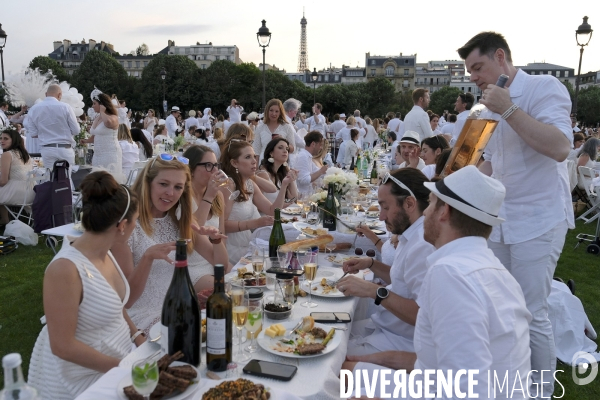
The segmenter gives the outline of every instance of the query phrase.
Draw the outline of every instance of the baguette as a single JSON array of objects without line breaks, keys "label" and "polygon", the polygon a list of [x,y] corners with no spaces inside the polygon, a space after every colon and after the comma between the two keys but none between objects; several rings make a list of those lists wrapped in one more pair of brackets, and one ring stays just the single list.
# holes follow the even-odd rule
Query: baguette
[{"label": "baguette", "polygon": [[328,234],[326,235],[321,235],[314,238],[300,240],[284,244],[284,245],[280,246],[280,250],[286,252],[292,252],[297,250],[303,247],[315,247],[329,243],[333,241],[333,236]]}]

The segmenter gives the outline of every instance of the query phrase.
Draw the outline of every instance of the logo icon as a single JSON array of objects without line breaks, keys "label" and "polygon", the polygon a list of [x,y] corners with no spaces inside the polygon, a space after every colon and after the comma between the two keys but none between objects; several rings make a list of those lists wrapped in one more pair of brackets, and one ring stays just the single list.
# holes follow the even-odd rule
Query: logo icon
[{"label": "logo icon", "polygon": [[[580,385],[586,385],[592,382],[596,377],[598,373],[598,363],[594,357],[588,353],[579,351],[575,354],[572,359],[572,377],[575,384]],[[587,374],[584,378],[583,376]]]}]

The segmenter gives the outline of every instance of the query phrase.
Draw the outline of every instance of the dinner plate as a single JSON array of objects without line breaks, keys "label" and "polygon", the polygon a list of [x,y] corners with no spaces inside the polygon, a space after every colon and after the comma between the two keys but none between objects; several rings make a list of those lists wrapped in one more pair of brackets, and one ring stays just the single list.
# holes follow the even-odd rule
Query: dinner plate
[{"label": "dinner plate", "polygon": [[[312,291],[312,296],[318,297],[337,298],[349,297],[351,296],[346,296],[335,287],[334,290],[327,293],[323,293],[323,288],[320,284],[322,279],[316,279],[311,283]],[[308,292],[309,289],[307,280],[302,283],[302,289]],[[340,278],[338,277],[327,279],[330,280],[335,281]]]},{"label": "dinner plate", "polygon": [[294,222],[293,225],[296,229],[306,236],[310,238],[313,238],[318,236],[319,235],[308,233],[306,233],[305,230],[306,228],[315,229],[315,226],[307,223],[301,222]]},{"label": "dinner plate", "polygon": [[[284,347],[287,346],[279,342],[279,340],[283,339],[283,336],[279,336],[272,338],[264,335],[264,329],[259,335],[257,339],[258,344],[266,351],[275,355],[288,358],[294,358],[298,359],[319,357],[332,352],[338,347],[342,340],[343,333],[340,331],[336,331],[333,337],[321,353],[310,355],[300,355],[292,353],[278,351],[273,348],[279,343]],[[295,320],[291,321],[281,322],[279,323],[289,330],[295,327],[299,320]],[[314,326],[319,327],[328,332],[332,327],[325,325],[319,323],[315,323]],[[321,342],[320,338],[317,342]]]},{"label": "dinner plate", "polygon": [[291,206],[281,210],[281,214],[282,213],[290,215],[300,215],[302,212],[302,208],[298,206]]},{"label": "dinner plate", "polygon": [[[183,392],[171,397],[165,397],[165,399],[172,400],[182,400],[190,398],[193,394],[197,392],[199,388],[200,372],[198,369],[192,366],[196,371],[198,375],[193,381],[194,383],[192,384]],[[131,371],[129,370],[126,376],[121,380],[117,386],[117,394],[120,400],[121,399],[125,400],[129,399],[125,395],[123,389],[128,386],[132,385]],[[189,364],[177,361],[173,362],[170,366],[178,366],[189,365]]]},{"label": "dinner plate", "polygon": [[333,264],[333,265],[342,266],[344,262],[350,259],[355,258],[360,258],[360,256],[344,254],[338,254],[334,253],[329,255],[328,254],[325,258],[325,259]]},{"label": "dinner plate", "polygon": [[[156,339],[161,336],[161,325],[160,323],[156,323],[151,327],[149,332],[148,339],[149,341],[153,341],[154,339],[154,343],[160,345],[161,343],[160,339]],[[201,311],[201,318],[202,320],[206,319],[206,310],[204,309],[202,310]],[[206,342],[202,342],[200,347],[206,347]]]},{"label": "dinner plate", "polygon": [[[224,276],[226,282],[231,282],[232,284],[239,283],[241,279],[238,276],[237,270],[234,270]],[[246,287],[258,287],[262,288],[266,287],[266,279],[265,281],[265,285],[257,285],[250,284],[243,285]],[[246,268],[247,272],[252,272],[253,270],[252,265],[251,263],[243,266]],[[255,280],[252,278],[246,278],[246,280]],[[265,268],[265,270],[267,269],[269,268]]]}]

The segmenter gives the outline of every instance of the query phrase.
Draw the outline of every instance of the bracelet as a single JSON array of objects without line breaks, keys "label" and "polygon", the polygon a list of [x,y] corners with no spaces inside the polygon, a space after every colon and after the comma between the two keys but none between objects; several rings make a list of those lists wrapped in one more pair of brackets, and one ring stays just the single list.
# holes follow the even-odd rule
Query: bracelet
[{"label": "bracelet", "polygon": [[[209,242],[214,245],[215,244],[220,244],[222,240],[222,238],[214,239],[213,239],[209,236],[208,235]],[[221,233],[220,231],[219,233]]]},{"label": "bracelet", "polygon": [[139,330],[131,336],[131,341],[133,344],[135,340],[138,336],[142,335],[144,337],[146,336],[144,332],[141,330]]},{"label": "bracelet", "polygon": [[211,205],[211,207],[213,203],[203,198],[202,201],[203,201]]},{"label": "bracelet", "polygon": [[378,241],[375,242],[374,246],[378,246],[377,245],[381,240],[381,238],[378,238]]},{"label": "bracelet", "polygon": [[505,120],[509,117],[518,109],[519,109],[519,106],[515,104],[514,104],[506,110],[501,116],[501,118]]},{"label": "bracelet", "polygon": [[373,266],[374,262],[374,258],[371,258],[371,263],[369,267],[368,266],[369,269]]}]

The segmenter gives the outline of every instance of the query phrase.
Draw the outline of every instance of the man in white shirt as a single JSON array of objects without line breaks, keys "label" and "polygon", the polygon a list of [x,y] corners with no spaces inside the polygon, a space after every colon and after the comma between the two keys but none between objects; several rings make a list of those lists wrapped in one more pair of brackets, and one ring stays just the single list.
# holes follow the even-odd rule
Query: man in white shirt
[{"label": "man in white shirt", "polygon": [[9,119],[7,115],[6,114],[7,109],[8,111],[8,106],[9,106],[7,102],[0,102],[0,127],[5,127],[9,126]]},{"label": "man in white shirt", "polygon": [[315,103],[312,109],[314,114],[304,122],[308,125],[308,131],[319,131],[325,139],[326,131],[326,122],[325,117],[321,114],[322,110],[322,105],[319,103]]},{"label": "man in white shirt", "polygon": [[413,340],[415,323],[418,310],[417,300],[423,279],[427,271],[426,258],[435,251],[434,247],[423,239],[423,212],[429,203],[429,190],[422,184],[428,180],[421,172],[410,168],[401,170],[394,171],[384,184],[378,188],[378,201],[381,209],[380,220],[385,221],[388,231],[399,236],[394,260],[391,266],[367,257],[346,261],[343,266],[344,272],[354,273],[369,268],[377,277],[390,284],[384,287],[371,282],[351,276],[342,279],[337,286],[344,295],[374,299],[377,311],[366,320],[353,322],[350,340],[348,344],[347,355],[364,355],[382,351],[395,350],[414,352]]},{"label": "man in white shirt", "polygon": [[396,113],[395,115],[393,114],[395,113],[392,112],[388,113],[388,118],[390,118],[390,119],[387,125],[387,129],[396,133],[397,136],[402,137],[405,131],[404,123],[401,119],[401,113]]},{"label": "man in white shirt", "polygon": [[456,122],[453,127],[452,136],[450,146],[454,146],[463,128],[474,102],[474,98],[472,94],[467,92],[468,93],[462,93],[457,97],[454,110],[459,113],[456,118]]},{"label": "man in white shirt", "polygon": [[430,123],[429,117],[426,111],[430,101],[429,93],[427,89],[419,88],[413,91],[412,97],[414,105],[413,107],[405,117],[404,122],[404,127],[405,131],[413,131],[418,133],[421,141],[426,138],[433,136],[433,134]]},{"label": "man in white shirt", "polygon": [[170,114],[166,119],[165,124],[169,138],[173,138],[177,136],[177,132],[179,128],[177,124],[177,118],[181,113],[179,107],[175,106],[173,106]]},{"label": "man in white shirt", "polygon": [[357,123],[357,126],[360,128],[365,129],[365,134],[367,125],[365,120],[362,117],[361,119],[361,114],[360,110],[355,110],[354,113],[354,117]]},{"label": "man in white shirt", "polygon": [[[502,399],[529,398],[529,393],[535,394],[535,387],[529,388],[528,377],[531,370],[529,341],[529,323],[532,317],[525,304],[524,296],[518,283],[488,248],[486,240],[492,229],[504,220],[498,216],[506,191],[501,183],[480,173],[475,166],[467,166],[438,182],[424,184],[431,191],[429,206],[424,212],[424,239],[438,249],[426,258],[427,272],[423,280],[417,301],[419,308],[414,335],[416,353],[396,352],[384,352],[367,356],[347,357],[353,363],[347,363],[342,367],[371,370],[380,368],[360,361],[372,362],[394,369],[443,371],[444,375],[450,370],[455,383],[463,393],[473,393],[472,397]],[[436,398],[456,398],[457,387],[450,394],[435,384],[436,378],[432,376],[433,385],[428,392],[436,393]],[[457,375],[460,370],[480,370],[474,377],[477,382],[470,386],[466,375]],[[500,389],[505,378],[511,383]],[[554,379],[550,373],[548,379]]]},{"label": "man in white shirt", "polygon": [[[548,297],[555,268],[563,247],[568,227],[574,228],[573,214],[566,161],[571,147],[572,131],[570,117],[571,101],[565,86],[552,75],[529,75],[513,66],[509,47],[503,36],[494,32],[483,32],[470,39],[458,52],[471,75],[470,79],[484,91],[480,102],[491,111],[502,116],[484,152],[485,161],[479,166],[481,171],[499,180],[506,188],[506,198],[499,215],[507,220],[503,224],[494,228],[489,240],[489,247],[520,284],[529,310],[534,317],[530,325],[531,347],[531,368],[537,371],[532,374],[533,381],[544,389],[543,396],[548,398],[553,392],[553,379],[542,379],[541,371],[545,369],[550,377],[556,366],[553,332],[548,315]],[[501,73],[509,77],[505,89],[494,85]]]},{"label": "man in white shirt", "polygon": [[230,105],[226,110],[229,114],[229,119],[231,123],[241,122],[241,113],[242,113],[244,109],[240,106],[238,101],[236,99],[232,99]]},{"label": "man in white shirt", "polygon": [[338,132],[342,129],[346,127],[346,117],[344,113],[340,114],[335,114],[333,118],[334,120],[332,123],[330,127],[335,136],[337,137]]},{"label": "man in white shirt", "polygon": [[286,121],[294,126],[295,131],[296,129],[292,122],[293,120],[296,116],[302,104],[300,101],[293,98],[290,98],[283,102],[283,106],[286,116]]},{"label": "man in white shirt", "polygon": [[194,117],[198,114],[196,114],[196,111],[192,110],[191,109],[188,113],[189,117],[185,120],[185,130],[188,131],[191,126],[195,126],[198,127],[199,125],[198,119]]},{"label": "man in white shirt", "polygon": [[399,143],[399,147],[397,147],[394,156],[399,169],[409,167],[421,170],[425,167],[425,162],[420,157],[420,148],[419,133],[411,131],[406,131]]},{"label": "man in white shirt", "polygon": [[298,192],[301,193],[308,193],[312,190],[311,183],[319,178],[326,173],[328,167],[325,163],[320,169],[312,160],[315,155],[319,154],[324,144],[325,146],[325,139],[317,132],[312,131],[308,133],[304,138],[305,144],[305,148],[301,149],[296,159],[296,164],[295,168],[299,171],[297,180]]},{"label": "man in white shirt", "polygon": [[73,108],[67,104],[60,101],[62,97],[62,91],[59,85],[53,84],[48,87],[45,99],[31,108],[25,121],[25,127],[33,139],[37,137],[43,162],[46,168],[52,169],[55,161],[60,160],[66,160],[72,168],[75,164],[75,158],[73,149],[76,144],[73,136],[79,134],[80,130]]},{"label": "man in white shirt", "polygon": [[449,113],[447,122],[442,126],[440,130],[442,135],[447,139],[449,143],[451,143],[452,133],[453,133],[455,122],[456,124],[457,116],[454,114],[450,114]]}]

